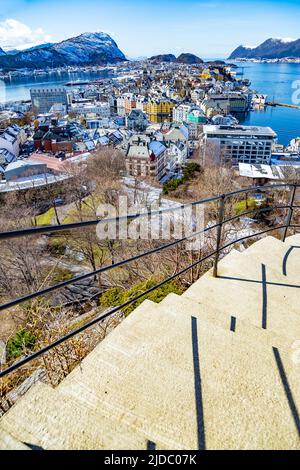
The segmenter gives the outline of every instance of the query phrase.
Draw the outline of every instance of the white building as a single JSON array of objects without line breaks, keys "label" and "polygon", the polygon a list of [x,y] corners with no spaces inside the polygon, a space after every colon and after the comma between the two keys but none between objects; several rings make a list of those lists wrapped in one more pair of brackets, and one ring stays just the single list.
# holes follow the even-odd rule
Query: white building
[{"label": "white building", "polygon": [[146,110],[147,103],[148,101],[146,97],[142,95],[138,95],[136,101],[136,109],[137,109],[141,111],[145,112]]},{"label": "white building", "polygon": [[166,158],[167,170],[171,172],[175,170],[176,169],[181,168],[186,162],[188,155],[188,147],[182,142],[179,141],[175,143],[170,143],[166,150]]},{"label": "white building", "polygon": [[111,124],[111,122],[109,118],[99,118],[95,116],[88,115],[86,119],[87,128],[90,129],[109,128]]},{"label": "white building", "polygon": [[123,111],[125,114],[125,95],[121,95],[117,97],[117,108],[118,114],[122,115],[121,112]]},{"label": "white building", "polygon": [[200,129],[202,129],[202,125],[200,125],[196,123],[188,123],[189,140],[196,140],[198,139],[201,132]]},{"label": "white building", "polygon": [[177,123],[182,123],[187,121],[189,113],[190,113],[191,109],[191,105],[189,104],[181,104],[176,107],[173,108],[173,121]]},{"label": "white building", "polygon": [[294,138],[296,139],[291,140],[289,147],[288,147],[290,151],[300,154],[300,137]]},{"label": "white building", "polygon": [[237,119],[231,115],[224,116],[222,115],[216,115],[211,118],[211,122],[215,125],[224,125],[231,126],[236,125],[239,123]]},{"label": "white building", "polygon": [[76,103],[72,104],[70,111],[76,113],[76,114],[85,115],[91,113],[95,114],[102,118],[109,118],[111,114],[110,109],[110,104],[107,102],[96,102],[92,103],[90,102],[88,103]]},{"label": "white building", "polygon": [[181,126],[177,124],[171,123],[165,123],[161,125],[159,130],[155,132],[155,138],[160,141],[165,142],[168,144],[172,142],[174,143],[178,141],[182,142],[186,145],[188,145],[189,137],[189,131],[187,126],[183,124]]},{"label": "white building", "polygon": [[243,126],[230,126],[204,125],[203,130],[202,143],[205,149],[205,158],[209,158],[208,143],[213,143],[213,150],[216,154],[215,157],[225,161],[229,161],[234,165],[241,163],[247,163],[270,164],[273,146],[278,135],[269,127]]},{"label": "white building", "polygon": [[202,89],[198,88],[191,91],[191,97],[192,101],[198,105],[200,105],[203,100],[205,97],[205,91]]},{"label": "white building", "polygon": [[5,130],[0,136],[0,148],[8,150],[12,154],[17,157],[20,151],[20,147],[26,140],[26,133],[23,129],[16,125],[12,125],[5,129]]}]

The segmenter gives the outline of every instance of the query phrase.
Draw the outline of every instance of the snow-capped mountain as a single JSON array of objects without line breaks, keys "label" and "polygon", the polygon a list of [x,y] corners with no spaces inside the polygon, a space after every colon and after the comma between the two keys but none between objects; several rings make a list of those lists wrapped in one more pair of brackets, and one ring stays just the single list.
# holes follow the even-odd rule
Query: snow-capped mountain
[{"label": "snow-capped mountain", "polygon": [[0,57],[3,56],[7,55],[6,54],[4,51],[4,50],[1,49],[1,46],[0,49]]},{"label": "snow-capped mountain", "polygon": [[49,46],[41,47],[36,47],[33,49],[19,52],[13,55],[4,55],[0,57],[0,67],[11,68],[40,68],[71,65],[104,65],[124,61],[126,60],[125,55],[121,52],[113,39],[107,34],[99,32],[100,33],[86,33],[76,37]]},{"label": "snow-capped mountain", "polygon": [[270,38],[257,47],[250,47],[240,46],[236,49],[233,52],[228,59],[246,58],[267,59],[277,59],[289,57],[293,57],[300,58],[300,39],[295,40],[290,38]]}]

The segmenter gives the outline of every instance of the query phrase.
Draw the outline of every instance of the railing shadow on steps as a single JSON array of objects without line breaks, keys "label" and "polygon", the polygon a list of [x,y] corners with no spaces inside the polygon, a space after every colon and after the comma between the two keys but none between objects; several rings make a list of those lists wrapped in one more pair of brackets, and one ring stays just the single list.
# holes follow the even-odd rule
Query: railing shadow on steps
[{"label": "railing shadow on steps", "polygon": [[[117,307],[90,321],[43,348],[23,358],[4,370],[0,371],[0,378],[11,373],[86,330],[147,295],[173,280],[179,277],[210,258],[214,258],[213,267],[213,276],[218,278],[218,264],[221,252],[233,245],[278,230],[282,230],[282,241],[285,241],[290,228],[298,229],[300,225],[292,224],[294,209],[300,209],[295,203],[296,194],[300,184],[294,183],[263,185],[239,190],[191,203],[187,206],[196,206],[214,202],[219,204],[219,217],[217,223],[191,235],[158,247],[125,260],[101,268],[18,298],[0,305],[0,312],[7,309],[50,293],[63,288],[74,283],[125,265],[151,255],[168,249],[214,229],[218,230],[215,250],[154,286]],[[285,223],[239,238],[221,246],[222,236],[222,231],[224,224],[235,221],[245,216],[255,213],[270,212],[277,209],[288,209]],[[0,232],[0,241],[5,240],[44,234],[55,233],[93,226],[103,223],[107,224],[111,222],[117,223],[123,220],[132,220],[144,217],[160,215],[185,209],[186,205],[179,206],[155,211],[151,211],[109,219],[93,220],[55,226],[37,227],[23,229],[12,231]],[[254,192],[272,190],[290,190],[290,199],[287,205],[274,205],[266,207],[252,209],[229,218],[225,218],[225,202],[242,194],[248,194]]]}]

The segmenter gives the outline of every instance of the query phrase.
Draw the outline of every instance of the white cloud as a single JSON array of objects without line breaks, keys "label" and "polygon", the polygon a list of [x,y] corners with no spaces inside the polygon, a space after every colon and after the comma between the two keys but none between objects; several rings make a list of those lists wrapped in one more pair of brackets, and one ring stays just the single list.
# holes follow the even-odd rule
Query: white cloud
[{"label": "white cloud", "polygon": [[7,19],[0,23],[0,47],[5,50],[16,49],[20,50],[28,48],[44,43],[51,41],[51,36],[47,35],[42,28],[40,28],[33,30],[28,26],[14,19]]}]

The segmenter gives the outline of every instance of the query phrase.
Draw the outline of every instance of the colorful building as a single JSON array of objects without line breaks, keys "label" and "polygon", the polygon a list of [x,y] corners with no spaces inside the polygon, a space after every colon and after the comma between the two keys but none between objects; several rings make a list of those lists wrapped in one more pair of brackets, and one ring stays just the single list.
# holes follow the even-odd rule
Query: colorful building
[{"label": "colorful building", "polygon": [[201,110],[196,109],[192,109],[188,115],[187,117],[187,121],[188,123],[197,124],[205,124],[207,120],[206,117]]},{"label": "colorful building", "polygon": [[174,102],[167,100],[151,100],[147,103],[146,110],[146,111],[149,121],[153,123],[161,123],[165,121],[165,120],[170,121],[172,120],[172,110],[174,107]]},{"label": "colorful building", "polygon": [[200,79],[203,80],[208,80],[212,78],[211,74],[209,69],[207,68],[208,69],[204,69],[200,75]]}]

